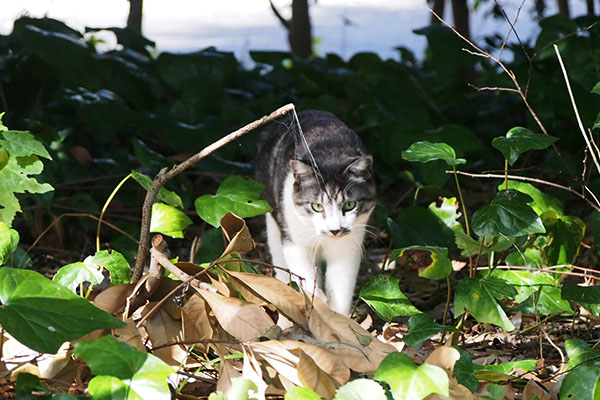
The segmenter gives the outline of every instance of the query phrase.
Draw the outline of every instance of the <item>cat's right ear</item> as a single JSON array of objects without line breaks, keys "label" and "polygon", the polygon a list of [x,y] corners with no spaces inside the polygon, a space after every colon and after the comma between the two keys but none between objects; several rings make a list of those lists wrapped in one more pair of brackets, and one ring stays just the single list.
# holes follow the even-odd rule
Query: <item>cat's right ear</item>
[{"label": "cat's right ear", "polygon": [[305,182],[308,180],[314,179],[315,173],[314,169],[309,165],[300,161],[296,160],[290,160],[290,165],[292,173],[296,182],[300,184]]}]

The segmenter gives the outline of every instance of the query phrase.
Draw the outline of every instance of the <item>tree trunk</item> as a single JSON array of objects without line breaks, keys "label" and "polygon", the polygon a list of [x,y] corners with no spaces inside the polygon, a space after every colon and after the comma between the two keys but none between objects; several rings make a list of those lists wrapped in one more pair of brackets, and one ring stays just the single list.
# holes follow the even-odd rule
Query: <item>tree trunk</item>
[{"label": "tree trunk", "polygon": [[467,38],[471,37],[470,36],[469,11],[467,5],[466,0],[451,0],[452,7],[454,24],[457,31]]},{"label": "tree trunk", "polygon": [[[445,0],[432,0],[431,5],[433,12],[443,19],[444,18]],[[440,20],[433,14],[431,14],[430,23],[430,24],[434,25],[438,25],[441,24]]]},{"label": "tree trunk", "polygon": [[590,15],[595,15],[595,13],[594,0],[586,0],[587,10],[587,14]]},{"label": "tree trunk", "polygon": [[143,0],[129,0],[130,4],[130,8],[128,17],[127,22],[127,27],[136,31],[141,34],[142,24],[142,16]]},{"label": "tree trunk", "polygon": [[312,40],[311,25],[309,13],[308,0],[293,0],[292,7],[292,18],[289,27],[289,40],[291,49],[293,54],[304,57],[311,56],[313,52],[312,45]]},{"label": "tree trunk", "polygon": [[288,30],[288,40],[290,44],[291,52],[294,56],[307,57],[312,55],[312,38],[310,17],[309,13],[308,0],[293,0],[292,5],[292,16],[289,20],[284,18],[280,13],[271,0],[270,5],[272,10],[281,23]]},{"label": "tree trunk", "polygon": [[570,10],[568,0],[557,0],[559,11],[559,13],[564,15],[570,18]]}]

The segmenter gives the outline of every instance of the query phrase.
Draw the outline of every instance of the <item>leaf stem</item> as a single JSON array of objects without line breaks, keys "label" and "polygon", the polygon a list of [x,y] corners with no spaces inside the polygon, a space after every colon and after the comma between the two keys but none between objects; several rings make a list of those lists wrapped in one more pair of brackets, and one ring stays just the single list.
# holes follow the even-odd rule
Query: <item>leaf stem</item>
[{"label": "leaf stem", "polygon": [[96,243],[96,252],[100,251],[100,232],[104,214],[116,194],[124,184],[132,175],[130,173],[122,179],[119,183],[114,189],[106,201],[102,209],[99,217],[97,226]]}]

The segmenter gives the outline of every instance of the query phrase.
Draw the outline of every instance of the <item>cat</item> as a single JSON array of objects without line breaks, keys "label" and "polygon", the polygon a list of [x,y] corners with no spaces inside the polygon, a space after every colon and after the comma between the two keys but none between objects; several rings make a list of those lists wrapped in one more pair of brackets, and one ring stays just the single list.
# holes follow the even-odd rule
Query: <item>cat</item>
[{"label": "cat", "polygon": [[[265,186],[264,195],[274,210],[266,215],[267,237],[273,265],[286,268],[292,273],[291,279],[303,285],[304,289],[321,297],[334,311],[345,315],[349,314],[362,255],[362,245],[368,220],[375,206],[375,186],[372,175],[372,156],[367,154],[363,145],[357,134],[331,113],[311,110],[298,113],[299,130],[296,122],[290,124],[274,123],[261,137],[256,165],[256,176]],[[275,268],[275,276],[286,283],[290,282],[290,273]],[[326,265],[323,283],[319,273],[315,274],[315,266],[320,266],[324,260]]]}]

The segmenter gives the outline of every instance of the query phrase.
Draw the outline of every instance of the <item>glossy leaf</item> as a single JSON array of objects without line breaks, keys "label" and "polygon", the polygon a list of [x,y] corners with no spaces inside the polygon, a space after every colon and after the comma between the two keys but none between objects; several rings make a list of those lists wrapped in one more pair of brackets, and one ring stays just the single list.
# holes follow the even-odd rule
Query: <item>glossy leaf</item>
[{"label": "glossy leaf", "polygon": [[449,393],[449,383],[448,376],[444,370],[438,367],[427,364],[423,364],[417,367],[413,361],[406,355],[402,353],[395,352],[388,355],[381,363],[375,374],[374,379],[387,382],[390,386],[391,392],[395,400],[420,400],[433,393],[448,397]]},{"label": "glossy leaf", "polygon": [[559,392],[560,399],[594,400],[600,399],[600,368],[595,366],[583,365],[571,371],[567,374],[562,382]]},{"label": "glossy leaf", "polygon": [[489,205],[484,206],[475,212],[472,217],[472,226],[475,233],[480,236],[508,236],[513,237],[536,233],[544,233],[545,229],[540,218],[528,204],[534,200],[528,195],[512,189],[499,191]]},{"label": "glossy leaf", "polygon": [[97,265],[83,262],[75,262],[61,267],[52,278],[53,281],[70,289],[72,292],[77,293],[80,284],[84,282],[88,282],[94,285],[101,283],[104,277]]},{"label": "glossy leaf", "polygon": [[527,128],[515,127],[508,131],[505,137],[497,137],[492,140],[492,146],[501,151],[503,155],[511,166],[513,165],[521,154],[533,149],[544,149],[559,139],[550,135],[536,134]]},{"label": "glossy leaf", "polygon": [[309,388],[301,386],[297,386],[286,392],[284,400],[322,400],[314,391]]},{"label": "glossy leaf", "polygon": [[[178,194],[172,191],[165,189],[163,186],[159,191],[157,195],[157,199],[162,202],[171,206],[176,207],[180,209],[184,208],[182,199]],[[143,174],[135,170],[131,171],[132,178],[138,182],[144,189],[149,190],[152,184],[152,179],[146,175]]]},{"label": "glossy leaf", "polygon": [[126,325],[111,315],[95,307],[88,301],[76,295],[63,286],[56,284],[35,271],[14,269],[4,266],[0,271],[0,301],[3,305],[0,309],[0,322],[5,330],[22,343],[34,350],[45,353],[55,353],[63,342],[79,338],[94,330],[120,327]]},{"label": "glossy leaf", "polygon": [[561,291],[553,277],[545,273],[537,273],[532,271],[512,270],[495,270],[492,275],[511,284],[517,292],[515,302],[522,303],[518,308],[527,313],[538,313],[542,315],[549,315],[559,313],[573,313],[568,301],[564,300],[561,296]]},{"label": "glossy leaf", "polygon": [[238,176],[231,176],[221,183],[215,195],[205,195],[196,199],[195,204],[196,211],[201,218],[216,228],[224,215],[231,212],[242,218],[251,217],[263,214],[272,211],[267,202],[259,197],[264,189],[264,185],[259,182],[252,180],[247,180]]},{"label": "glossy leaf", "polygon": [[400,210],[395,219],[388,218],[386,222],[392,241],[393,248],[403,248],[417,245],[422,246],[429,246],[444,247],[449,249],[453,249],[455,245],[454,240],[455,233],[445,225],[443,221],[434,214],[431,210],[421,207],[411,207]]},{"label": "glossy leaf", "polygon": [[360,378],[349,382],[340,387],[337,391],[334,400],[386,400],[385,392],[380,384],[370,379]]},{"label": "glossy leaf", "polygon": [[546,229],[548,236],[552,238],[550,244],[544,248],[548,265],[564,265],[573,263],[579,253],[581,243],[584,237],[586,229],[585,223],[579,218],[575,216],[559,216],[552,212],[547,212],[542,215],[542,220]]},{"label": "glossy leaf", "polygon": [[426,313],[422,313],[411,316],[408,321],[408,327],[409,333],[403,336],[405,343],[409,346],[415,349],[420,349],[424,341],[441,332],[448,331],[456,331],[456,329],[452,327],[447,327],[434,322]]},{"label": "glossy leaf", "polygon": [[569,359],[567,367],[570,370],[575,369],[584,364],[596,367],[600,367],[600,351],[589,346],[587,344],[584,340],[572,338],[565,341],[565,349]]},{"label": "glossy leaf", "polygon": [[468,388],[471,392],[475,392],[479,385],[479,381],[474,375],[474,370],[475,364],[474,364],[470,355],[467,351],[457,346],[451,346],[455,349],[460,352],[460,359],[455,362],[453,374],[459,383],[463,385]]},{"label": "glossy leaf", "polygon": [[492,323],[501,327],[506,331],[511,331],[515,328],[506,315],[498,301],[499,300],[506,297],[511,298],[517,294],[514,288],[505,281],[497,278],[489,277],[483,278],[474,278],[464,279],[460,281],[456,288],[455,295],[455,315],[461,315],[466,309],[480,322]]},{"label": "glossy leaf", "polygon": [[571,300],[576,302],[596,316],[600,315],[600,286],[579,286],[574,284],[566,283],[561,287],[561,298],[565,300]]},{"label": "glossy leaf", "polygon": [[390,256],[390,260],[396,260],[402,258],[397,263],[401,265],[410,264],[408,265],[417,267],[419,276],[424,278],[436,280],[446,278],[452,271],[452,265],[451,261],[448,257],[448,251],[446,248],[430,246],[413,246],[406,248],[393,250]]},{"label": "glossy leaf", "polygon": [[[543,192],[536,187],[529,183],[510,180],[508,182],[508,189],[512,189],[528,195],[534,200],[532,202],[528,203],[535,212],[540,216],[547,211],[554,211],[559,215],[563,215],[563,211],[561,201],[554,197]],[[498,186],[498,191],[504,190],[507,186],[503,183]]]},{"label": "glossy leaf", "polygon": [[466,160],[461,158],[457,158],[454,149],[446,143],[433,143],[426,141],[421,141],[412,144],[408,149],[402,152],[402,158],[407,161],[425,163],[437,160],[444,160],[449,166],[453,166],[466,163]]},{"label": "glossy leaf", "polygon": [[398,279],[391,276],[383,275],[374,275],[366,285],[362,287],[359,293],[359,297],[365,301],[375,312],[381,318],[387,321],[391,321],[394,317],[415,315],[421,313],[399,289],[399,283]]},{"label": "glossy leaf", "polygon": [[54,189],[47,183],[40,183],[30,175],[36,175],[42,172],[43,168],[43,163],[34,155],[32,156],[9,157],[0,169],[0,221],[10,226],[16,213],[21,211],[20,203],[14,193],[45,193]]},{"label": "glossy leaf", "polygon": [[114,398],[131,399],[170,399],[171,395],[166,379],[174,370],[158,358],[150,354],[141,352],[128,344],[117,340],[111,336],[106,336],[92,341],[83,341],[76,344],[73,353],[85,361],[93,374],[97,375],[88,386],[93,398],[108,399]]},{"label": "glossy leaf", "polygon": [[150,232],[154,232],[161,233],[174,238],[184,238],[183,231],[186,227],[192,224],[191,219],[183,212],[169,205],[161,203],[154,203],[152,207],[152,214]]},{"label": "glossy leaf", "polygon": [[13,254],[17,248],[19,240],[19,235],[17,231],[8,227],[7,223],[0,221],[0,265],[8,264]]},{"label": "glossy leaf", "polygon": [[109,251],[105,250],[101,250],[94,255],[91,259],[91,263],[95,264],[104,268],[110,272],[111,282],[112,285],[122,284],[130,282],[131,278],[130,266],[128,262],[122,254],[115,250]]}]

